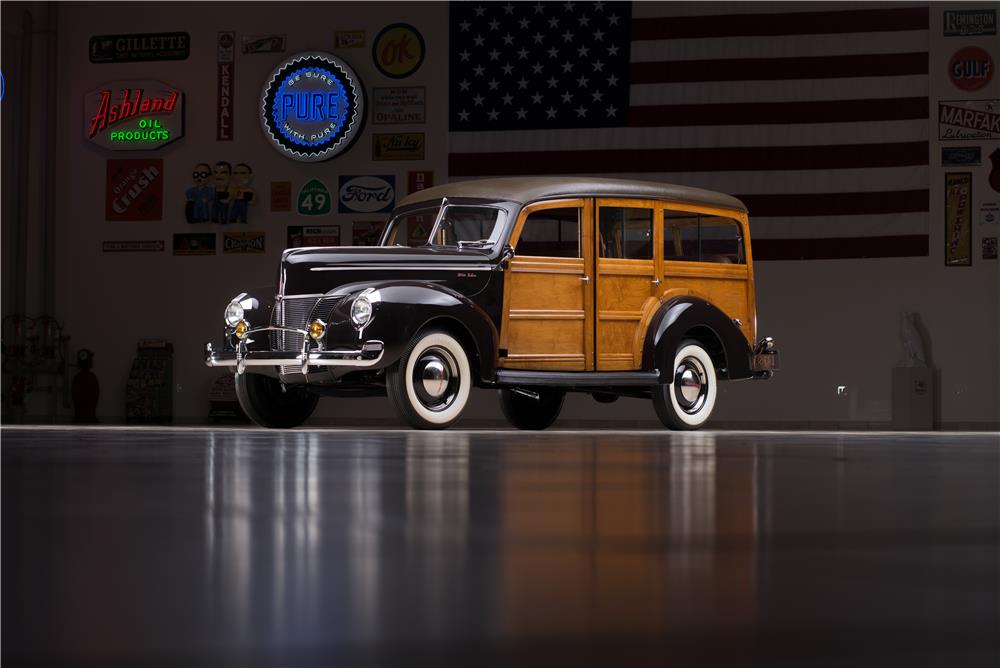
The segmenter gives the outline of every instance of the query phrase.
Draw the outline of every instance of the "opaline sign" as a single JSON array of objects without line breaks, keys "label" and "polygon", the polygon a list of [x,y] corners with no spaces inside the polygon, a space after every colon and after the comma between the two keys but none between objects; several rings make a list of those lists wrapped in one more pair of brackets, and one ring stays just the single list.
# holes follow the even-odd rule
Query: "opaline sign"
[{"label": "opaline sign", "polygon": [[112,82],[89,92],[85,98],[84,107],[84,134],[86,139],[104,148],[112,150],[155,150],[182,137],[184,133],[184,96],[181,91],[162,82],[150,80]]},{"label": "opaline sign", "polygon": [[346,151],[360,133],[365,117],[365,99],[362,85],[354,71],[342,60],[330,54],[319,52],[307,52],[293,56],[278,65],[267,80],[262,91],[260,108],[262,128],[274,148],[290,159],[307,162],[316,162],[330,159]]}]

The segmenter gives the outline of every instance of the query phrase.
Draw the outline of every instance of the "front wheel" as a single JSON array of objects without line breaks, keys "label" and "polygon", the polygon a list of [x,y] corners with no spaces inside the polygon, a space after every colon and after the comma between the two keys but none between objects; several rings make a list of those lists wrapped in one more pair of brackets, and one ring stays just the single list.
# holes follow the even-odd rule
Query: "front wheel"
[{"label": "front wheel", "polygon": [[537,398],[507,389],[500,389],[498,392],[503,414],[514,427],[524,430],[543,430],[552,425],[559,415],[564,402],[565,392],[560,390],[534,390],[533,393],[538,395]]},{"label": "front wheel", "polygon": [[672,382],[654,389],[653,400],[655,411],[664,426],[676,430],[695,430],[704,425],[710,417],[715,405],[718,384],[714,364],[708,353],[699,342],[692,340],[685,340],[679,347],[673,359],[673,368]]},{"label": "front wheel", "polygon": [[264,375],[252,373],[243,373],[236,376],[235,388],[239,403],[246,415],[259,426],[270,428],[293,428],[299,426],[309,418],[315,410],[319,397],[309,392],[299,385],[282,385],[278,380]]},{"label": "front wheel", "polygon": [[455,423],[460,417],[467,403],[472,385],[472,376],[468,357],[460,342],[447,332],[432,330],[417,335],[409,345],[397,364],[388,368],[386,380],[388,394],[400,417],[411,426],[418,429],[444,429]]}]

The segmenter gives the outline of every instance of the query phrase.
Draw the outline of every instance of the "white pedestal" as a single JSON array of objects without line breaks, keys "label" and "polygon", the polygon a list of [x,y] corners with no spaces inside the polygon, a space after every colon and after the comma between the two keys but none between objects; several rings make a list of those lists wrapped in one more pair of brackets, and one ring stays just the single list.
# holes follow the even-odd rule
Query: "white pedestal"
[{"label": "white pedestal", "polygon": [[892,373],[892,428],[902,430],[933,430],[933,369],[926,367],[896,367]]}]

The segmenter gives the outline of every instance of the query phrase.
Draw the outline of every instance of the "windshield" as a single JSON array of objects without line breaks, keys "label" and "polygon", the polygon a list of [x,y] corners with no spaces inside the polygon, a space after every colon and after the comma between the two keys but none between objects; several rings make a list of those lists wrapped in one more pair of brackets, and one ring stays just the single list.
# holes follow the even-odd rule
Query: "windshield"
[{"label": "windshield", "polygon": [[485,248],[494,245],[501,230],[504,210],[487,206],[447,204],[436,228],[434,226],[440,212],[440,207],[433,207],[415,210],[396,216],[389,222],[383,243],[384,246],[407,246],[414,247],[426,245]]}]

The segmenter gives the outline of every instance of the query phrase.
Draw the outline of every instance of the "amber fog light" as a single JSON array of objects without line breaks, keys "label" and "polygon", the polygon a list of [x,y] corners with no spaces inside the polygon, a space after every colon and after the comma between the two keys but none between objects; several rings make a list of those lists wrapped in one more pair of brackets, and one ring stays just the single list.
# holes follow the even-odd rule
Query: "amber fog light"
[{"label": "amber fog light", "polygon": [[249,329],[249,324],[244,320],[242,320],[237,323],[234,332],[237,338],[241,339],[245,337]]},{"label": "amber fog light", "polygon": [[320,320],[315,320],[310,324],[309,331],[309,336],[314,340],[320,340],[325,335],[326,327],[324,323]]}]

